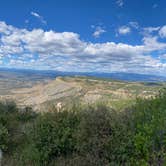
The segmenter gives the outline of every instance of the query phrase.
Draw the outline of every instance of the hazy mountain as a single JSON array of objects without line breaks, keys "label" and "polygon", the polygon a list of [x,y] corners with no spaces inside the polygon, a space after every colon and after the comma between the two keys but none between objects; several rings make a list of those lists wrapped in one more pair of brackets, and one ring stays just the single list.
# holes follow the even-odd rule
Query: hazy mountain
[{"label": "hazy mountain", "polygon": [[90,76],[94,77],[111,79],[127,81],[131,81],[146,82],[161,82],[166,81],[166,77],[162,76],[152,75],[141,74],[133,73],[125,73],[121,72],[115,73],[102,73],[90,72],[63,72],[59,71],[39,70],[35,70],[17,69],[5,69],[1,68],[0,71],[0,79],[5,78],[6,78],[10,79],[11,75],[13,77],[14,75],[20,78],[27,79],[38,80],[49,79],[53,79],[57,77],[58,76]]}]

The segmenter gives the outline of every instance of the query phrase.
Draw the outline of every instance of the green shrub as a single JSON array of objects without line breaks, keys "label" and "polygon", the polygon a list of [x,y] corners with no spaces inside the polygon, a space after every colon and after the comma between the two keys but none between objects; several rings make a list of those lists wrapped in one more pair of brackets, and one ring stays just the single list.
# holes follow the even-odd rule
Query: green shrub
[{"label": "green shrub", "polygon": [[84,156],[81,158],[84,158],[85,162],[90,163],[101,165],[101,164],[105,165],[108,164],[108,159],[107,159],[109,156],[107,148],[109,145],[110,138],[114,132],[115,126],[113,119],[115,118],[115,112],[110,112],[110,110],[103,106],[100,106],[96,108],[90,107],[85,110],[82,110],[81,115],[80,123],[77,130],[75,134],[75,136],[77,140],[77,151],[80,156]]},{"label": "green shrub", "polygon": [[[9,160],[9,156],[13,157],[14,165],[23,166],[21,165],[33,166],[48,165],[53,166],[55,165],[62,166],[66,165],[71,166],[75,165],[80,166],[102,166],[106,165],[115,166],[113,165],[135,166],[166,165],[166,91],[162,90],[155,98],[147,99],[138,99],[135,105],[131,108],[126,109],[122,112],[118,112],[101,105],[90,107],[80,107],[75,106],[70,110],[64,110],[60,113],[53,109],[51,113],[34,114],[33,111],[28,109],[21,113],[14,104],[8,106],[5,104],[0,104],[0,148],[7,151],[8,157],[5,161]],[[8,162],[6,165],[10,165]]]},{"label": "green shrub", "polygon": [[10,165],[10,163],[7,163],[11,161],[11,160],[14,161],[14,159],[15,153],[16,153],[21,149],[22,149],[27,140],[26,136],[25,125],[26,120],[30,121],[31,117],[25,120],[25,114],[28,118],[31,114],[28,112],[27,112],[23,114],[17,107],[15,103],[10,101],[5,101],[7,102],[1,102],[0,105],[0,148],[4,153],[4,165]]},{"label": "green shrub", "polygon": [[25,107],[25,108],[20,110],[18,116],[18,120],[21,122],[30,122],[30,121],[35,119],[37,117],[37,113],[34,112],[31,107]]},{"label": "green shrub", "polygon": [[[162,151],[164,150],[166,146],[165,142],[166,128],[165,129],[166,123],[166,93],[165,91],[161,91],[157,97],[147,100],[139,99],[133,109],[134,109],[131,120],[133,121],[135,134],[134,132],[134,137],[135,155],[137,159],[141,159],[147,162],[149,164],[153,157],[154,160],[154,153],[155,155],[155,160],[159,160],[161,159],[164,163],[165,159],[165,152]],[[161,155],[161,150],[163,155]],[[160,154],[159,156],[155,154]]]},{"label": "green shrub", "polygon": [[73,134],[76,129],[78,125],[78,118],[76,113],[75,112],[71,112],[63,111],[65,112],[57,113],[58,112],[51,113],[47,113],[43,115],[40,116],[35,123],[32,132],[31,131],[32,140],[34,147],[38,153],[40,162],[43,164],[47,164],[48,163],[52,160],[59,156],[65,156],[72,153],[75,149],[76,140],[73,136]]},{"label": "green shrub", "polygon": [[7,150],[9,139],[9,134],[7,128],[1,124],[0,125],[0,149],[4,151]]}]

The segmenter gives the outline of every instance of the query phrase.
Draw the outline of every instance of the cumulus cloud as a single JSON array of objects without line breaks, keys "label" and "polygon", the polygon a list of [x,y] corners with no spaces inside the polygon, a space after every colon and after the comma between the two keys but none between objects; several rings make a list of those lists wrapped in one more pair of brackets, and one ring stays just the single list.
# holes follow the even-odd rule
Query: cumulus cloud
[{"label": "cumulus cloud", "polygon": [[162,60],[166,60],[166,53],[164,54],[159,55],[159,59]]},{"label": "cumulus cloud", "polygon": [[11,32],[16,30],[13,26],[9,25],[7,25],[4,21],[0,21],[0,34],[5,35],[9,35]]},{"label": "cumulus cloud", "polygon": [[108,42],[102,43],[98,43],[86,42],[80,39],[79,34],[72,32],[56,32],[51,30],[45,31],[42,29],[32,29],[34,30],[21,29],[8,25],[4,22],[0,22],[1,27],[0,32],[0,51],[1,59],[8,59],[9,62],[3,61],[3,65],[9,67],[14,66],[18,67],[42,69],[47,69],[67,71],[82,71],[115,72],[123,71],[126,72],[130,72],[149,73],[156,72],[163,75],[165,74],[166,64],[162,63],[159,59],[155,58],[150,54],[154,51],[166,51],[166,43],[159,42],[157,37],[144,37],[142,45],[131,45],[123,43]]},{"label": "cumulus cloud", "polygon": [[166,36],[166,25],[162,27],[159,32],[160,37],[165,38]]},{"label": "cumulus cloud", "polygon": [[126,26],[123,26],[118,29],[118,33],[122,35],[125,35],[131,32],[131,31],[130,27]]},{"label": "cumulus cloud", "polygon": [[160,29],[159,25],[158,27],[147,27],[143,28],[143,34],[146,35],[152,34],[154,32],[158,32]]},{"label": "cumulus cloud", "polygon": [[46,24],[48,23],[44,20],[43,16],[40,15],[36,12],[31,11],[31,15],[39,19],[41,23]]},{"label": "cumulus cloud", "polygon": [[94,33],[92,35],[96,38],[100,37],[100,35],[106,32],[106,30],[100,26],[95,27],[93,26],[95,29]]}]

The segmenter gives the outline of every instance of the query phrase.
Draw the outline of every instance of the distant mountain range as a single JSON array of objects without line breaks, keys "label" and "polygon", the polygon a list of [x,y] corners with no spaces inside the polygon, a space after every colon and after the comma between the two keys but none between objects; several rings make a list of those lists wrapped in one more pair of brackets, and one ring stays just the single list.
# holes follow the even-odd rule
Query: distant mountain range
[{"label": "distant mountain range", "polygon": [[[18,69],[14,69],[0,68],[0,74],[1,72],[12,73],[18,75],[24,75],[24,77],[32,76],[31,77],[31,78],[36,76],[39,77],[39,76],[44,78],[48,78],[52,79],[57,77],[58,76],[86,76],[93,77],[110,79],[127,81],[131,81],[146,82],[166,82],[166,77],[162,76],[150,75],[145,74],[129,73],[118,72],[116,73],[105,73],[87,72],[63,72],[59,71],[41,70],[36,70]],[[0,76],[1,78],[1,74]]]},{"label": "distant mountain range", "polygon": [[164,82],[166,81],[166,77],[153,75],[140,74],[134,73],[123,73],[117,72],[119,73],[87,73],[88,76],[93,76],[103,78],[108,78],[118,80],[129,81],[144,82]]}]

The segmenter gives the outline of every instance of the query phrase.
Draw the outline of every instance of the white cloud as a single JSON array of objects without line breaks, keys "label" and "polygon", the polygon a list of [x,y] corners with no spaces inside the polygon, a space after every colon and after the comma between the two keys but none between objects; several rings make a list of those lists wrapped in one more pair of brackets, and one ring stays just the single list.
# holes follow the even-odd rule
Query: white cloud
[{"label": "white cloud", "polygon": [[31,15],[36,16],[34,17],[40,18],[41,17],[38,13],[34,12],[31,12]]},{"label": "white cloud", "polygon": [[129,25],[134,28],[137,29],[139,28],[139,26],[138,22],[132,21],[128,23],[130,24]]},{"label": "white cloud", "polygon": [[158,51],[165,50],[166,48],[166,43],[162,43],[158,41],[158,37],[154,36],[155,37],[147,36],[149,37],[144,37],[143,40],[145,47],[146,51],[150,52],[154,51]]},{"label": "white cloud", "polygon": [[7,25],[4,21],[0,21],[0,34],[3,34],[8,35],[12,32],[10,31],[14,31],[15,29],[13,26],[9,25]]},{"label": "white cloud", "polygon": [[37,12],[33,12],[32,10],[31,15],[37,18],[42,22],[40,23],[46,24],[48,23],[44,20],[43,16],[39,15]]},{"label": "white cloud", "polygon": [[159,55],[159,59],[164,60],[166,60],[166,53],[164,54]]},{"label": "white cloud", "polygon": [[99,36],[107,31],[106,30],[100,26],[94,27],[94,26],[91,28],[95,28],[95,33],[94,31],[93,35],[95,38],[101,37]]},{"label": "white cloud", "polygon": [[150,34],[154,32],[159,31],[160,27],[159,26],[157,27],[147,27],[143,28],[145,34]]},{"label": "white cloud", "polygon": [[118,29],[118,33],[122,35],[125,35],[131,32],[131,31],[130,27],[126,26],[123,26]]},{"label": "white cloud", "polygon": [[129,72],[150,73],[155,72],[160,74],[165,75],[166,68],[166,64],[160,62],[160,60],[153,57],[151,54],[154,51],[166,51],[166,43],[159,42],[157,37],[144,37],[142,45],[131,45],[123,43],[108,42],[102,43],[96,43],[86,42],[80,39],[79,34],[71,32],[65,32],[45,31],[42,29],[36,29],[32,30],[22,29],[16,28],[7,24],[3,22],[0,22],[1,27],[0,32],[0,51],[1,59],[7,58],[11,60],[5,64],[8,68],[13,66],[21,68],[22,67],[26,68],[47,69],[69,71],[84,71],[113,72],[120,71]]},{"label": "white cloud", "polygon": [[116,4],[120,7],[123,7],[124,3],[124,1],[122,0],[116,0]]},{"label": "white cloud", "polygon": [[166,36],[166,25],[162,27],[159,32],[160,37],[165,38]]}]

